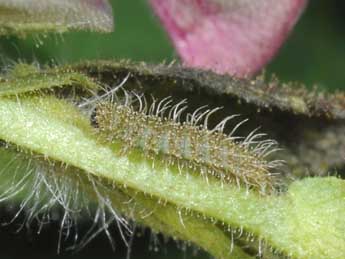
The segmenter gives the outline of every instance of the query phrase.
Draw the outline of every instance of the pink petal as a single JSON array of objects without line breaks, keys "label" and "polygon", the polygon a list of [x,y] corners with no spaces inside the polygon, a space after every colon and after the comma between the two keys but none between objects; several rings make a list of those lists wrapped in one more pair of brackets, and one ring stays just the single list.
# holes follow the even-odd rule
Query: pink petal
[{"label": "pink petal", "polygon": [[206,69],[210,69],[220,73],[227,73],[241,77],[252,74],[258,71],[273,57],[284,41],[300,15],[306,4],[307,0],[149,0],[169,33],[176,48],[186,65]]},{"label": "pink petal", "polygon": [[112,10],[111,6],[107,0],[0,0],[0,9],[4,10],[1,14],[1,23],[6,23],[6,14],[9,19],[13,19],[18,23],[45,25],[43,24],[52,25],[75,29],[87,29],[101,31],[112,31],[113,27],[113,23]]}]

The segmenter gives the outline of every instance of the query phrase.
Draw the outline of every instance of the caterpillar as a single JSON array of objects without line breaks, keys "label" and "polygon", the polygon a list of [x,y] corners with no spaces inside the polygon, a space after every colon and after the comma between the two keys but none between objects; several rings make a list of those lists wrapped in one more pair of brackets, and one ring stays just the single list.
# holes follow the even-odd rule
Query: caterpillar
[{"label": "caterpillar", "polygon": [[155,100],[149,105],[146,98],[137,94],[125,92],[125,101],[101,101],[97,104],[95,119],[98,126],[99,133],[104,136],[107,142],[120,144],[120,154],[126,154],[135,148],[142,150],[142,154],[152,160],[157,156],[161,157],[169,165],[176,165],[180,168],[186,168],[199,172],[203,175],[216,177],[226,182],[232,182],[259,190],[262,194],[269,192],[274,189],[275,181],[271,171],[279,165],[281,161],[269,161],[265,158],[276,150],[277,143],[273,140],[260,140],[265,135],[254,130],[245,138],[234,136],[235,131],[247,120],[241,122],[228,134],[223,133],[226,123],[239,115],[232,115],[225,118],[212,129],[208,127],[210,116],[222,108],[209,109],[205,106],[200,107],[192,113],[187,113],[182,121],[183,114],[187,108],[186,99],[174,105],[172,99],[168,97],[159,101]]}]

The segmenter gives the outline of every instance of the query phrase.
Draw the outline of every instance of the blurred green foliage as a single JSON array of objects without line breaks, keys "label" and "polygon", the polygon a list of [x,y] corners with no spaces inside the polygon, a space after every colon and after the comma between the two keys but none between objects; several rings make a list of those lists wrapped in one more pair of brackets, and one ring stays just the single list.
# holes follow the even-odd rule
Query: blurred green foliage
[{"label": "blurred green foliage", "polygon": [[[172,60],[174,57],[174,52],[167,37],[149,8],[146,0],[112,0],[113,7],[115,18],[115,32],[111,34],[102,34],[83,32],[79,32],[60,35],[50,35],[29,37],[25,40],[10,38],[2,40],[0,44],[0,53],[5,53],[6,57],[13,59],[21,58],[27,60],[37,60],[44,63],[49,62],[53,59],[60,63],[77,61],[83,59],[101,59],[122,58],[155,62],[159,62],[163,60]],[[42,46],[40,42],[44,42]]]},{"label": "blurred green foliage", "polygon": [[[116,31],[111,34],[100,34],[80,32],[63,35],[38,35],[24,39],[19,39],[12,37],[0,39],[0,53],[3,64],[19,60],[24,60],[29,62],[36,61],[43,63],[61,63],[72,62],[84,59],[117,59],[122,58],[152,62],[170,61],[178,58],[166,34],[160,26],[147,4],[147,0],[112,0],[116,22]],[[340,0],[331,1],[317,0],[311,0],[306,12],[298,24],[291,36],[275,59],[267,68],[268,74],[274,73],[284,81],[300,81],[305,83],[310,87],[316,84],[322,88],[332,91],[336,89],[345,89],[345,2]],[[7,248],[0,254],[0,258],[26,258],[28,254],[37,258],[53,258],[57,236],[43,238],[46,242],[42,243],[35,241],[26,248],[24,244],[27,239],[21,236],[8,238],[8,233],[0,236],[1,243]],[[78,256],[69,255],[62,258],[114,258],[115,256],[107,244],[107,240],[101,238],[84,251]],[[141,240],[138,246],[133,247],[134,254],[132,258],[177,258],[189,258],[188,253],[179,252],[169,249],[169,253],[147,253],[148,245]],[[14,256],[15,247],[23,247],[21,255]],[[46,236],[50,233],[57,233],[54,227],[44,235]],[[117,258],[125,258],[126,253],[122,252]],[[33,243],[34,249],[30,248]],[[198,258],[202,257],[200,252]]]},{"label": "blurred green foliage", "polygon": [[282,80],[297,81],[305,82],[309,87],[315,84],[322,88],[331,90],[340,89],[345,89],[345,18],[344,14],[345,10],[345,2],[340,0],[331,1],[317,0],[311,0],[305,12],[291,36],[281,50],[277,57],[268,67],[268,71],[277,74]]}]

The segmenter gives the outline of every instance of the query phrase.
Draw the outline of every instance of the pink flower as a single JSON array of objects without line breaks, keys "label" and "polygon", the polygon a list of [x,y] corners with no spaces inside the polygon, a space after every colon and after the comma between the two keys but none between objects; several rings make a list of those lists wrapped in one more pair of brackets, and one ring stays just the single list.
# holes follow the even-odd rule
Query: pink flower
[{"label": "pink flower", "polygon": [[280,47],[295,24],[308,0],[150,0],[151,4],[167,30],[181,58],[187,66],[209,69],[219,73],[226,73],[241,77],[255,73],[263,67],[275,54]]}]

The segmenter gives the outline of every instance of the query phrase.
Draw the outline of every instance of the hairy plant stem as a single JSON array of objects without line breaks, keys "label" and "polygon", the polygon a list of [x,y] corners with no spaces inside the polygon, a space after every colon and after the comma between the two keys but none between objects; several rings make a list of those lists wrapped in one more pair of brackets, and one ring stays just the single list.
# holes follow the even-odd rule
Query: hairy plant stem
[{"label": "hairy plant stem", "polygon": [[[301,184],[297,183],[290,187],[295,193],[290,191],[282,196],[262,197],[256,193],[234,185],[224,184],[212,178],[207,181],[195,173],[186,171],[180,172],[177,167],[161,165],[159,161],[152,162],[151,160],[142,158],[138,150],[126,156],[121,156],[114,152],[114,147],[110,148],[99,143],[91,128],[87,128],[83,122],[82,127],[78,126],[82,117],[76,110],[73,118],[72,106],[51,97],[42,96],[34,98],[22,98],[17,100],[9,98],[0,98],[0,138],[4,140],[51,158],[79,168],[96,176],[110,180],[116,183],[169,202],[187,210],[193,210],[214,219],[224,222],[230,226],[242,228],[267,242],[276,249],[295,258],[328,258],[333,254],[339,255],[343,253],[339,247],[344,244],[344,239],[341,235],[336,237],[336,242],[330,247],[325,248],[325,243],[317,244],[312,247],[308,247],[310,241],[322,234],[329,236],[327,224],[323,223],[316,231],[310,222],[304,226],[303,233],[299,228],[299,224],[304,221],[306,216],[304,212],[313,214],[307,216],[313,216],[316,212],[309,209],[319,201],[319,191],[325,189],[326,198],[337,201],[334,208],[327,206],[327,210],[320,210],[323,208],[313,207],[321,215],[336,212],[339,216],[344,211],[344,199],[338,202],[338,198],[344,197],[344,182],[333,179],[316,180],[318,190],[313,196],[310,192],[308,199],[299,196]],[[315,187],[315,181],[310,181],[310,186]],[[327,186],[334,187],[328,191]],[[335,197],[330,196],[333,190]],[[52,103],[60,104],[52,107]],[[337,222],[345,221],[337,218]],[[333,227],[334,220],[329,223]],[[308,186],[308,180],[304,185]],[[65,116],[68,111],[69,115]]]},{"label": "hairy plant stem", "polygon": [[[140,224],[150,227],[153,231],[167,235],[177,239],[195,243],[216,258],[221,259],[231,258],[235,259],[239,258],[244,259],[254,258],[244,252],[232,242],[226,234],[220,230],[215,224],[180,211],[170,204],[158,204],[156,200],[145,196],[141,193],[135,193],[128,189],[127,189],[122,192],[123,197],[121,199],[122,206],[119,202],[120,193],[118,192],[110,196],[115,205],[115,207],[120,209],[125,215],[130,215],[130,218]],[[129,208],[123,205],[123,200],[131,200],[136,205]],[[143,216],[143,213],[149,213],[149,216]]]},{"label": "hairy plant stem", "polygon": [[[36,172],[40,170],[38,165],[54,169],[48,170],[43,174],[50,174],[54,172],[55,176],[45,175],[48,177],[52,177],[58,181],[60,176],[67,177],[82,186],[83,195],[88,197],[92,203],[97,203],[97,195],[101,195],[102,198],[111,200],[112,208],[118,213],[136,223],[145,227],[149,227],[154,233],[161,233],[165,235],[181,241],[191,242],[208,252],[218,259],[248,259],[253,258],[244,252],[215,224],[204,218],[184,213],[171,204],[159,202],[140,193],[127,188],[115,187],[104,182],[97,185],[98,181],[92,177],[87,177],[84,172],[72,167],[66,169],[57,164],[54,165],[50,162],[44,161],[38,158],[30,158],[29,154],[24,155],[15,151],[12,148],[0,147],[0,164],[4,166],[0,169],[1,175],[1,180],[0,191],[3,196],[11,198],[4,200],[23,204],[27,196],[31,195],[33,190],[32,184],[34,175],[33,173],[21,184],[24,188],[19,187],[13,190],[15,195],[4,195],[10,187],[17,185],[23,178],[29,172]],[[79,249],[87,245],[93,238],[86,237],[87,241],[81,242]],[[85,221],[89,219],[90,215],[86,218],[84,212],[77,216]],[[62,204],[57,204],[54,209],[58,209]],[[28,210],[32,209],[31,204],[28,204]],[[46,190],[49,194],[51,190]],[[41,201],[43,205],[46,201]],[[72,200],[76,197],[70,197]]]}]

